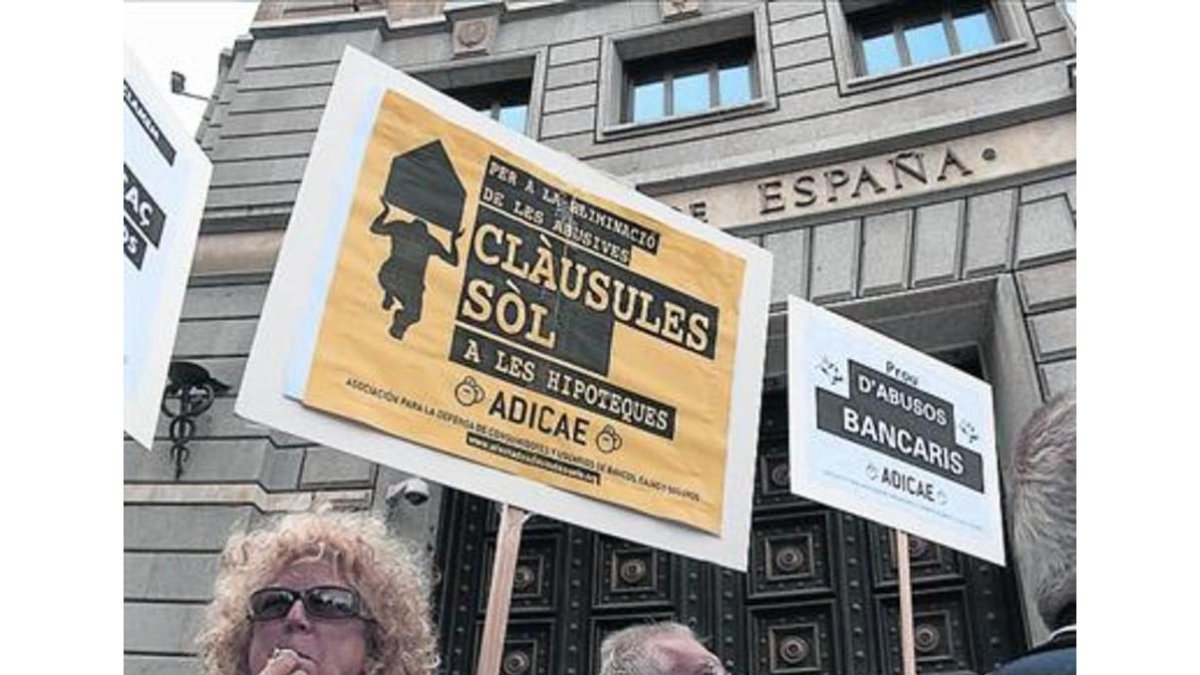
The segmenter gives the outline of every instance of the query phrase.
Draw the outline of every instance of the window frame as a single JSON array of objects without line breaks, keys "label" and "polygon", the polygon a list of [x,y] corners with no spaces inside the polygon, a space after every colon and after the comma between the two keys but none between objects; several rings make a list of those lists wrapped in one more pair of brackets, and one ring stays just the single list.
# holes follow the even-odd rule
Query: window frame
[{"label": "window frame", "polygon": [[[429,86],[444,92],[463,89],[486,88],[492,85],[501,86],[507,82],[528,81],[530,86],[527,107],[524,135],[535,140],[539,137],[542,120],[541,108],[545,86],[545,65],[547,61],[547,46],[501,55],[473,57],[467,62],[447,65],[441,64],[431,67],[416,67],[404,68],[405,72]],[[499,124],[499,119],[489,118]]]},{"label": "window frame", "polygon": [[[533,93],[533,77],[528,77],[496,80],[477,84],[443,89],[442,93],[487,116],[497,123],[504,124],[500,119],[501,110],[516,104],[522,104],[526,107],[525,118],[525,128],[517,131],[527,134],[529,126],[530,109]],[[514,86],[527,88],[528,96],[522,98],[509,89]],[[486,106],[478,105],[485,102]]]},{"label": "window frame", "polygon": [[[860,76],[866,77],[883,76],[899,70],[934,64],[951,59],[960,58],[987,51],[1006,42],[1004,30],[997,18],[991,2],[987,0],[976,0],[973,4],[983,11],[992,34],[993,44],[981,49],[963,52],[954,23],[956,17],[954,3],[948,0],[932,0],[909,14],[890,5],[884,12],[851,20],[858,23],[852,27],[855,48],[856,68]],[[868,73],[864,44],[869,28],[889,26],[891,30],[901,64],[895,69],[878,73]],[[946,57],[913,63],[906,33],[910,28],[940,23],[949,51]]]},{"label": "window frame", "polygon": [[894,0],[830,0],[826,5],[834,50],[839,92],[844,95],[853,95],[920,80],[939,78],[970,68],[1037,51],[1032,24],[1023,3],[1006,1],[984,0],[991,28],[997,36],[998,43],[986,48],[910,65],[871,75],[861,74],[865,67],[860,36],[864,17],[893,14],[912,4]]},{"label": "window frame", "polygon": [[[759,4],[670,21],[664,24],[603,36],[600,58],[598,122],[595,129],[597,143],[723,121],[777,109],[771,46],[765,5]],[[737,104],[711,106],[705,110],[635,122],[631,121],[632,111],[628,101],[630,88],[628,67],[657,57],[668,58],[691,50],[712,52],[714,48],[742,41],[749,43],[751,56],[751,100]],[[710,102],[716,88],[710,86]]]},{"label": "window frame", "polygon": [[[713,47],[709,46],[659,54],[624,63],[625,73],[620,118],[621,124],[647,124],[669,119],[706,114],[724,108],[733,108],[751,103],[761,97],[757,59],[753,38],[747,37],[715,45],[721,51],[710,53]],[[705,109],[676,115],[674,111],[674,81],[677,77],[694,75],[707,72],[709,101]],[[749,68],[750,97],[747,101],[729,104],[721,104],[720,71],[730,65],[739,66],[744,65]],[[663,82],[663,116],[639,121],[634,119],[634,97],[637,86],[653,82]]]}]

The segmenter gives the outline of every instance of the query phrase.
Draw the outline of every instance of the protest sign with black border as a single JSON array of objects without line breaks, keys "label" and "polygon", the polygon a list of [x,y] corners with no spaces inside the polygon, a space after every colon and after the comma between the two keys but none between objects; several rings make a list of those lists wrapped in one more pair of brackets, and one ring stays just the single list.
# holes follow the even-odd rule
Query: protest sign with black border
[{"label": "protest sign with black border", "polygon": [[236,408],[245,417],[481,496],[630,540],[741,570],[746,568],[771,262],[767,251],[690,218],[573,159],[503,127],[351,47],[339,67],[272,279]]},{"label": "protest sign with black border", "polygon": [[991,386],[928,355],[841,316],[796,297],[788,297],[788,360],[790,477],[792,492],[1000,565],[1005,565]]}]

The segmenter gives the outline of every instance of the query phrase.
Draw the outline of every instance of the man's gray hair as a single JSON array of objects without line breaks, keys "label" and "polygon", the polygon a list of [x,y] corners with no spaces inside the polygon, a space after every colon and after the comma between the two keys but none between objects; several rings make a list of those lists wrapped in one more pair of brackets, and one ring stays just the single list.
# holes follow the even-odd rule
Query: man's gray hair
[{"label": "man's gray hair", "polygon": [[1014,449],[1011,492],[1009,497],[1010,521],[1013,529],[1014,545],[1021,554],[1021,562],[1029,568],[1027,579],[1032,583],[1040,615],[1051,630],[1060,627],[1062,611],[1075,602],[1076,592],[1076,406],[1074,389],[1053,398],[1034,414],[1022,429]]},{"label": "man's gray hair", "polygon": [[676,634],[695,639],[693,631],[685,625],[669,621],[659,623],[634,625],[620,630],[609,635],[603,640],[600,650],[600,675],[670,675],[669,670],[671,664],[662,662],[663,655],[652,647],[653,638],[665,635]]}]

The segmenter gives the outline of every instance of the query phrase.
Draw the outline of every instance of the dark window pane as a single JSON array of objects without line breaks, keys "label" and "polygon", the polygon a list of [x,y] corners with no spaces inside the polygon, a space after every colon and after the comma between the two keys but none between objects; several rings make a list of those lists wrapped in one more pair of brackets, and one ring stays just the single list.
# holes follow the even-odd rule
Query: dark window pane
[{"label": "dark window pane", "polygon": [[519,133],[525,133],[526,125],[527,105],[514,105],[503,107],[499,109],[499,122],[505,126]]},{"label": "dark window pane", "polygon": [[719,71],[719,92],[721,105],[733,105],[750,101],[752,97],[750,73],[750,68],[748,64],[743,64],[735,66],[722,68]]},{"label": "dark window pane", "polygon": [[864,38],[863,45],[866,74],[876,74],[890,71],[900,67],[901,63],[894,36],[890,33]]},{"label": "dark window pane", "polygon": [[950,51],[944,28],[940,18],[932,23],[906,28],[904,34],[912,64],[917,64],[944,58],[950,55]]},{"label": "dark window pane", "polygon": [[963,53],[976,51],[992,46],[996,43],[986,12],[980,11],[979,12],[954,18],[954,27],[957,35],[960,48]]},{"label": "dark window pane", "polygon": [[482,114],[500,122],[519,132],[524,133],[525,120],[531,85],[531,80],[509,80],[447,90],[445,93]]},{"label": "dark window pane", "polygon": [[642,122],[663,117],[665,113],[664,106],[664,89],[662,80],[635,85],[632,104],[632,122]]},{"label": "dark window pane", "polygon": [[676,76],[673,83],[673,114],[679,115],[707,110],[710,106],[709,75],[706,71],[687,75]]}]

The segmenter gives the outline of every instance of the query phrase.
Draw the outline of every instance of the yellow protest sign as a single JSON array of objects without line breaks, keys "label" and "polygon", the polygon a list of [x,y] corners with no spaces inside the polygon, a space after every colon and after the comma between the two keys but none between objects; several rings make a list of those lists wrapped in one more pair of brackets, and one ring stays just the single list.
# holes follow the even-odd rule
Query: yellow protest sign
[{"label": "yellow protest sign", "polygon": [[399,91],[385,92],[368,138],[320,319],[303,404],[360,422],[393,435],[535,481],[720,534],[734,364],[745,269],[744,258],[660,220],[589,191],[585,177],[559,175],[434,112]]}]

